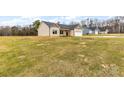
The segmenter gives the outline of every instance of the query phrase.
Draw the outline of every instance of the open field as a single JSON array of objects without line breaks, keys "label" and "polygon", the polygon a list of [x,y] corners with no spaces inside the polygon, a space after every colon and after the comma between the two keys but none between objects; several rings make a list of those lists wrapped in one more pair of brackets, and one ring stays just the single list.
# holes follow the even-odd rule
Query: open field
[{"label": "open field", "polygon": [[124,76],[124,38],[108,38],[78,37],[56,37],[52,38],[48,37],[0,37],[0,76]]}]

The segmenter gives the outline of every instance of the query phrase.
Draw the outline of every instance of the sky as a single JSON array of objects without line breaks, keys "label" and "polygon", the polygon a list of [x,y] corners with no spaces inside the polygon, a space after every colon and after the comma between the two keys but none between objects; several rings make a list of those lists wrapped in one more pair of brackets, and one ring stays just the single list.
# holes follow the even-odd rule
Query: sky
[{"label": "sky", "polygon": [[105,20],[110,18],[113,16],[0,16],[0,26],[4,26],[9,25],[7,26],[20,25],[22,26],[32,24],[32,22],[34,22],[36,20],[47,21],[51,22],[55,22],[59,21],[60,23],[67,24],[71,22],[72,21],[80,22],[82,19],[92,18],[101,20]]}]

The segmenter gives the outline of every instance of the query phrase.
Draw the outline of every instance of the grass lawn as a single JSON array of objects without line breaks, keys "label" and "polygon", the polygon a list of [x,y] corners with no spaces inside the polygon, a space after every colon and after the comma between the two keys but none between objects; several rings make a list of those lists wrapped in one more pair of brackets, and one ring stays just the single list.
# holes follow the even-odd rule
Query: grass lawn
[{"label": "grass lawn", "polygon": [[124,38],[101,38],[73,37],[56,37],[52,38],[48,37],[0,37],[0,76],[124,76]]}]

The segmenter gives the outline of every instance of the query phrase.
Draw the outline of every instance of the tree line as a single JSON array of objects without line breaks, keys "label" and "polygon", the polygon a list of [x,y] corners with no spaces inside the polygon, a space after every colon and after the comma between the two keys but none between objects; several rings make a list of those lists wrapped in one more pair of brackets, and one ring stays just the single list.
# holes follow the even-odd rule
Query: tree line
[{"label": "tree line", "polygon": [[[96,28],[96,27],[101,29],[99,30],[104,30],[108,29],[109,31],[109,33],[124,33],[124,16],[115,16],[104,20],[99,20],[95,18],[89,18],[81,20],[79,23],[80,25],[81,23],[82,27],[87,27],[92,28],[92,27]],[[72,21],[71,23],[70,21],[71,26],[73,24],[77,24],[77,22]]]},{"label": "tree line", "polygon": [[25,26],[21,26],[17,25],[18,26],[11,26],[13,27],[9,26],[0,26],[0,36],[37,36],[38,35],[38,31],[37,30],[40,24],[40,20],[35,20],[37,21],[34,21],[32,25]]},{"label": "tree line", "polygon": [[104,29],[108,29],[109,31],[109,33],[124,33],[124,16],[116,16],[112,17],[108,19],[104,20],[92,19],[87,18],[87,19],[81,21],[81,24],[84,25],[92,27],[96,27]]}]

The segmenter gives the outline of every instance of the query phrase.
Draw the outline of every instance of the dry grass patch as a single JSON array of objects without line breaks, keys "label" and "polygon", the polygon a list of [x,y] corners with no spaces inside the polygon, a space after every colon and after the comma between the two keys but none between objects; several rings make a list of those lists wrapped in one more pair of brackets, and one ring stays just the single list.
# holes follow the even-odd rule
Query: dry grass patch
[{"label": "dry grass patch", "polygon": [[8,46],[4,45],[0,45],[0,52],[6,52],[10,50],[10,48]]}]

